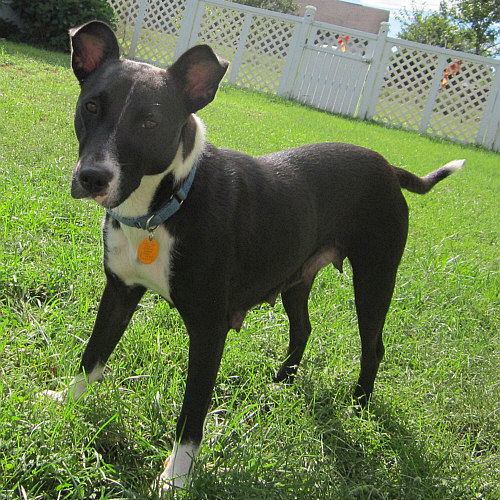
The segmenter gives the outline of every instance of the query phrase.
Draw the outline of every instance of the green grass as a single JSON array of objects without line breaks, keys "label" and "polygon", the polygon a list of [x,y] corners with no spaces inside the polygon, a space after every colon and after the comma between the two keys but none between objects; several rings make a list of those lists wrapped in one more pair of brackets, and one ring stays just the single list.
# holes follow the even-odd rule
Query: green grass
[{"label": "green grass", "polygon": [[[342,276],[330,267],[319,274],[310,301],[313,334],[296,385],[279,388],[270,382],[286,348],[287,320],[281,305],[259,307],[250,313],[240,334],[230,333],[206,428],[206,436],[194,473],[192,492],[184,498],[235,499],[495,499],[499,497],[498,358],[498,154],[326,114],[275,98],[224,86],[213,104],[202,112],[212,143],[257,154],[318,141],[346,141],[376,149],[397,165],[422,175],[453,159],[467,158],[466,170],[441,183],[427,196],[406,195],[411,211],[410,234],[385,332],[386,352],[370,410],[357,417],[349,412],[349,395],[358,373],[359,344],[349,268]],[[110,361],[104,383],[94,385],[88,396],[77,403],[59,405],[36,397],[40,390],[61,388],[75,372],[91,328],[102,285],[100,225],[102,209],[90,202],[69,198],[70,175],[78,153],[71,119],[78,92],[67,57],[0,40],[0,498],[47,499],[90,499],[143,498],[171,448],[174,425],[181,404],[188,344],[180,316],[152,293],[147,295]]]}]

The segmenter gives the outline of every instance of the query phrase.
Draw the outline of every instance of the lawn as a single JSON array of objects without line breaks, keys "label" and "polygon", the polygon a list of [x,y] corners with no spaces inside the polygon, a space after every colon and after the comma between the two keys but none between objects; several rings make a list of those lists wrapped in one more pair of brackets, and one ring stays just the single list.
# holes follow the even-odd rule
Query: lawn
[{"label": "lawn", "polygon": [[[192,492],[181,496],[196,499],[444,499],[499,498],[498,353],[498,220],[499,154],[315,111],[283,100],[227,86],[222,88],[214,103],[200,113],[207,125],[209,141],[256,155],[311,142],[342,141],[374,148],[395,164],[422,175],[454,159],[467,158],[466,169],[441,183],[427,196],[406,194],[411,212],[410,233],[385,331],[386,351],[369,410],[359,415],[351,413],[349,396],[358,373],[359,345],[349,268],[341,275],[332,267],[320,272],[310,299],[313,333],[295,386],[279,387],[270,382],[286,348],[287,322],[282,305],[258,307],[250,313],[240,334],[230,333],[206,427],[206,437],[194,471]],[[92,202],[72,199],[69,193],[70,175],[78,153],[71,119],[79,88],[69,68],[69,57],[0,40],[0,499],[89,499],[146,498],[148,488],[171,449],[175,419],[180,409],[188,349],[187,337],[178,314],[152,293],[146,296],[108,366],[106,379],[78,402],[59,405],[36,396],[40,390],[62,388],[76,370],[91,329],[103,283],[100,230],[103,210]]]}]

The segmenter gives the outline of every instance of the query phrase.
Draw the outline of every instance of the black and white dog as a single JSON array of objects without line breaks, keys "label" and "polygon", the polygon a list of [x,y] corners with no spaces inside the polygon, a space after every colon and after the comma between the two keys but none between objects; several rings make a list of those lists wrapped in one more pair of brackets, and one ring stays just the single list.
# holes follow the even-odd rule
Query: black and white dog
[{"label": "black and white dog", "polygon": [[95,21],[71,30],[72,68],[82,87],[74,119],[80,154],[73,176],[71,193],[74,198],[92,198],[108,210],[104,223],[104,267],[107,278],[93,332],[82,358],[80,373],[66,391],[49,394],[58,399],[81,396],[88,384],[100,378],[106,362],[118,342],[146,288],[155,291],[177,308],[186,326],[190,340],[187,384],[177,427],[176,442],[159,481],[159,490],[185,486],[194,456],[202,438],[203,428],[228,330],[239,330],[249,308],[265,301],[273,303],[279,293],[290,322],[290,341],[287,354],[275,380],[293,381],[311,330],[308,314],[308,296],[318,270],[331,263],[340,271],[345,257],[352,265],[356,307],[362,345],[361,370],[353,397],[363,406],[368,402],[383,352],[382,330],[393,291],[397,270],[407,237],[408,209],[400,188],[423,194],[463,164],[463,160],[454,161],[422,178],[391,165],[377,152],[344,143],[313,144],[254,158],[235,151],[219,149],[204,140],[204,126],[194,113],[212,101],[228,65],[203,44],[185,52],[168,70],[119,58],[117,38],[106,24]]}]

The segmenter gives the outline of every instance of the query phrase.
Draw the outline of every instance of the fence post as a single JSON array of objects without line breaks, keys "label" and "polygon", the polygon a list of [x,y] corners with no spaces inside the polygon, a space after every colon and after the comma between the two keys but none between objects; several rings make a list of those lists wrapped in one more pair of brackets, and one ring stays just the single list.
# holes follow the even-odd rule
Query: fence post
[{"label": "fence post", "polygon": [[483,111],[483,115],[476,139],[476,143],[480,144],[489,149],[494,148],[495,138],[499,131],[500,125],[500,65],[495,67],[495,77],[493,85],[491,89],[489,98]]},{"label": "fence post", "polygon": [[134,58],[135,54],[138,44],[140,34],[144,21],[146,10],[148,6],[148,0],[141,0],[141,1],[136,19],[134,28],[134,32],[130,48],[128,55],[129,58]]},{"label": "fence post", "polygon": [[384,83],[384,80],[389,63],[390,58],[392,54],[392,47],[391,43],[386,43],[383,52],[382,56],[379,62],[375,79],[371,95],[369,98],[368,106],[366,112],[365,119],[369,120],[374,116],[376,109]]},{"label": "fence post", "polygon": [[195,22],[198,9],[201,2],[200,0],[187,0],[184,11],[184,17],[182,21],[178,39],[175,48],[174,55],[174,59],[176,59],[189,48],[192,31],[194,27]]},{"label": "fence post", "polygon": [[384,74],[386,69],[382,66],[386,59],[383,56],[389,30],[390,26],[388,22],[381,22],[377,39],[375,42],[373,52],[371,55],[370,66],[366,78],[361,100],[356,117],[364,120],[367,116],[372,99],[377,100],[379,93],[378,91],[374,96],[374,87],[379,71],[384,70]]},{"label": "fence post", "polygon": [[302,54],[304,50],[310,30],[317,8],[310,5],[305,8],[304,16],[300,23],[297,23],[295,30],[290,43],[290,47],[286,59],[277,93],[283,97],[289,97],[293,89],[294,83],[298,73]]},{"label": "fence post", "polygon": [[430,122],[431,117],[436,101],[437,96],[445,69],[448,63],[448,56],[445,54],[439,54],[436,64],[436,68],[425,106],[419,126],[419,132],[424,133],[426,132]]},{"label": "fence post", "polygon": [[245,51],[246,45],[250,31],[253,17],[253,13],[247,12],[245,16],[240,35],[237,48],[235,53],[234,58],[231,64],[231,69],[230,74],[228,79],[230,83],[235,84],[242,60]]}]

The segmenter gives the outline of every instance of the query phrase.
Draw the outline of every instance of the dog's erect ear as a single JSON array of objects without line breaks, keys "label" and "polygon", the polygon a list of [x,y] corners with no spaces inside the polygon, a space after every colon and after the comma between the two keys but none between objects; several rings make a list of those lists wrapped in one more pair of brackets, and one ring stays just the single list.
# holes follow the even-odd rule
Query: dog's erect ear
[{"label": "dog's erect ear", "polygon": [[184,94],[184,99],[187,110],[191,113],[195,112],[204,107],[214,99],[218,86],[228,67],[229,63],[222,59],[218,58],[208,45],[199,45],[190,49],[181,56],[168,70],[179,85]]},{"label": "dog's erect ear", "polygon": [[111,28],[105,23],[98,21],[92,21],[81,26],[73,28],[69,30],[72,58],[72,67],[74,72],[80,83],[90,74],[102,65],[106,61],[119,58],[119,47],[117,39]]}]

